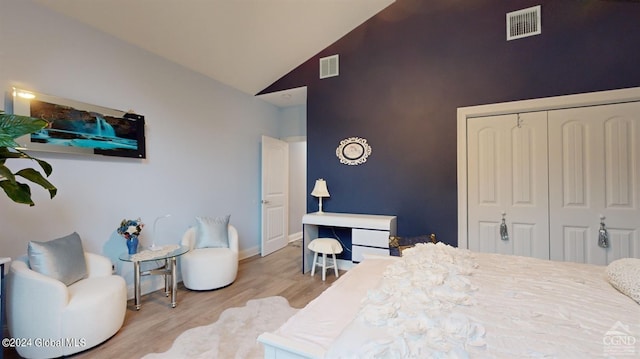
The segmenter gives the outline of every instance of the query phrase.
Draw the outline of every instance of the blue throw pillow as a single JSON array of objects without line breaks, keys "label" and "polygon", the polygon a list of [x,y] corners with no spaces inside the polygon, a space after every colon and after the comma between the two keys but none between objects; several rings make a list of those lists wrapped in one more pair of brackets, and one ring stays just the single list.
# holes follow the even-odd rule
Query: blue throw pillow
[{"label": "blue throw pillow", "polygon": [[203,217],[196,217],[196,241],[195,248],[229,248],[228,231],[228,227],[230,215],[215,218]]},{"label": "blue throw pillow", "polygon": [[30,268],[37,272],[60,281],[68,286],[82,279],[87,277],[88,274],[84,252],[79,234],[75,233],[46,242],[30,241],[28,245],[28,255]]}]

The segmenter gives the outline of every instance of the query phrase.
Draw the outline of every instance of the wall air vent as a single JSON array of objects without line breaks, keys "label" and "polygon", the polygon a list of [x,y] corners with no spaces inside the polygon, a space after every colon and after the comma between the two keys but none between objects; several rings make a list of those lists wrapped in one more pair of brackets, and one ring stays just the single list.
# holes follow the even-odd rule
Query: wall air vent
[{"label": "wall air vent", "polygon": [[329,57],[320,58],[320,79],[337,76],[339,75],[339,55],[335,54],[337,55],[327,56]]},{"label": "wall air vent", "polygon": [[532,7],[512,12],[506,14],[506,24],[507,40],[512,40],[526,37],[541,34],[541,5]]}]

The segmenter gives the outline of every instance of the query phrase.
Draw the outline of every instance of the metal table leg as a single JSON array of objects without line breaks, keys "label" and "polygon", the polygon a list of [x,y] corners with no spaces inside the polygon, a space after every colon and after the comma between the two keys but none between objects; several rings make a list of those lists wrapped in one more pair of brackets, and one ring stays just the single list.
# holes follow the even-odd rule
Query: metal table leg
[{"label": "metal table leg", "polygon": [[164,276],[165,292],[165,296],[168,297],[169,297],[170,293],[170,280],[169,275],[170,271],[169,264],[167,259],[165,259],[165,263],[163,269],[164,267],[165,272],[163,278]]},{"label": "metal table leg", "polygon": [[139,310],[141,306],[140,301],[141,294],[140,281],[140,275],[141,277],[140,268],[140,262],[138,261],[134,261],[134,298],[135,310]]},{"label": "metal table leg", "polygon": [[176,265],[176,257],[172,257],[171,260],[171,269],[170,273],[171,277],[171,304],[172,308],[175,308],[177,303],[177,286]]}]

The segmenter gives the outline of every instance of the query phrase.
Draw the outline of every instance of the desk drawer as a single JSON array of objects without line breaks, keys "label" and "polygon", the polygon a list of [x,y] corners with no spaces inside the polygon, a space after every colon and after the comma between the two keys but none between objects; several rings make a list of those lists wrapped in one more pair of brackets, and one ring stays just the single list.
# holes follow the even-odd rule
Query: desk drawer
[{"label": "desk drawer", "polygon": [[360,229],[352,229],[352,245],[362,245],[374,247],[385,248],[389,248],[389,231],[374,230]]},{"label": "desk drawer", "polygon": [[352,262],[361,262],[364,258],[364,254],[373,254],[383,256],[390,256],[389,249],[367,247],[363,246],[353,245],[352,248]]}]

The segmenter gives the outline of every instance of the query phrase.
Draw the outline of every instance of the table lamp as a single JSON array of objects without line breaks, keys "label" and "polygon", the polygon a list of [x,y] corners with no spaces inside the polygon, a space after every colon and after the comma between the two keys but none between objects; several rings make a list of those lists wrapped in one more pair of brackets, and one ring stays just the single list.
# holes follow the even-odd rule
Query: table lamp
[{"label": "table lamp", "polygon": [[314,189],[312,190],[311,195],[319,198],[319,208],[318,213],[322,213],[322,198],[325,197],[330,197],[330,195],[327,188],[326,181],[323,179],[317,179],[315,183]]}]

